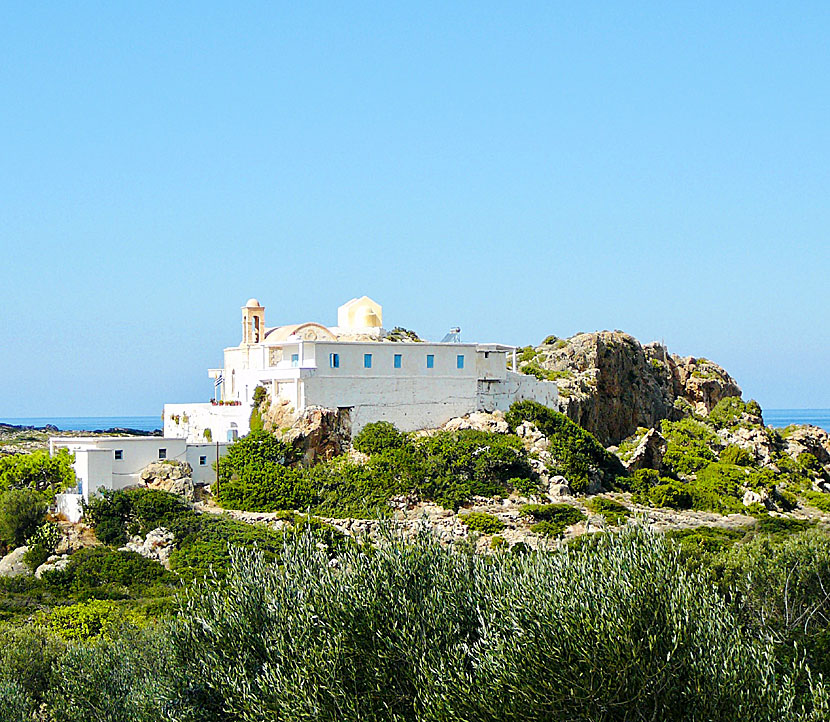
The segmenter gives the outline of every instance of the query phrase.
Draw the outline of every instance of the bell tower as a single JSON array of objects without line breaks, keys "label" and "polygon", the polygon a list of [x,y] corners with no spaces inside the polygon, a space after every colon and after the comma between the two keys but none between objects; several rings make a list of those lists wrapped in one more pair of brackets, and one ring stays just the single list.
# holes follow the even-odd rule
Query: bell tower
[{"label": "bell tower", "polygon": [[250,298],[242,309],[242,344],[254,344],[259,343],[263,340],[265,331],[264,320],[264,308],[256,298]]}]

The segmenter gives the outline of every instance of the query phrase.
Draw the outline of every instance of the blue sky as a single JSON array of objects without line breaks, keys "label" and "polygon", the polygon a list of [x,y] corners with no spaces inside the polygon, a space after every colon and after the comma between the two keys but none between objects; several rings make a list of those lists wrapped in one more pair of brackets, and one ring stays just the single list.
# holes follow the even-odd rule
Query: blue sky
[{"label": "blue sky", "polygon": [[339,303],[366,293],[383,304],[386,326],[404,325],[431,339],[460,324],[465,340],[536,343],[547,335],[620,328],[645,341],[664,339],[674,353],[706,356],[724,365],[750,395],[768,407],[830,407],[828,306],[830,149],[830,6],[826,3],[555,3],[413,3],[23,3],[0,3],[0,370],[5,381],[0,416],[157,414],[164,403],[207,399],[212,391],[205,369],[221,365],[221,348],[239,342],[239,308],[252,295],[265,304],[268,325],[310,320],[334,324]]}]

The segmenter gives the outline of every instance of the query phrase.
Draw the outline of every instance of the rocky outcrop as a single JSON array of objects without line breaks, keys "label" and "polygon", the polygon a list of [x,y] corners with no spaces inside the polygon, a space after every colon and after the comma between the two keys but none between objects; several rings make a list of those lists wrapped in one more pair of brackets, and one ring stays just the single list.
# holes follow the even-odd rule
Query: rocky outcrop
[{"label": "rocky outcrop", "polygon": [[793,428],[786,429],[783,434],[786,445],[786,452],[796,460],[801,453],[810,453],[823,465],[830,464],[830,433],[821,428],[810,425],[804,425]]},{"label": "rocky outcrop", "polygon": [[70,563],[70,557],[66,555],[51,555],[48,559],[35,570],[35,577],[40,580],[44,574],[44,573],[52,571],[63,571]]},{"label": "rocky outcrop", "polygon": [[182,496],[190,501],[194,499],[194,485],[192,479],[193,470],[189,463],[172,460],[150,463],[140,474],[141,483],[149,488],[164,491]]},{"label": "rocky outcrop", "polygon": [[293,422],[291,426],[280,433],[280,438],[292,444],[304,465],[310,465],[320,461],[328,461],[335,457],[348,451],[351,443],[351,422],[349,410],[343,409],[331,409],[310,405]]},{"label": "rocky outcrop", "polygon": [[705,359],[685,358],[669,354],[665,346],[655,343],[643,345],[633,337],[619,330],[577,334],[568,340],[549,337],[543,344],[524,354],[519,369],[555,381],[559,387],[561,410],[576,423],[592,433],[605,445],[617,444],[634,433],[638,427],[656,428],[663,419],[677,420],[686,414],[683,405],[706,415],[722,397],[740,396],[741,390],[730,376],[721,367]]},{"label": "rocky outcrop", "polygon": [[0,577],[11,577],[31,575],[32,571],[23,560],[24,555],[28,550],[28,546],[22,546],[15,549],[9,553],[0,560]]},{"label": "rocky outcrop", "polygon": [[723,441],[724,446],[735,445],[750,452],[755,463],[761,466],[772,466],[776,448],[774,439],[761,426],[753,427],[740,426],[732,430],[722,429],[717,432],[717,436]]},{"label": "rocky outcrop", "polygon": [[135,552],[146,558],[158,561],[168,568],[170,555],[175,547],[175,538],[173,532],[163,527],[159,527],[149,532],[143,540],[141,537],[133,537],[122,550]]},{"label": "rocky outcrop", "polygon": [[698,414],[706,415],[724,398],[741,396],[742,391],[735,381],[722,367],[704,358],[687,357],[682,358],[673,354],[669,364],[672,373],[674,396],[688,401]]},{"label": "rocky outcrop", "polygon": [[662,469],[662,461],[667,449],[667,441],[657,430],[652,428],[643,436],[634,450],[623,462],[627,471],[632,472],[641,469],[651,469],[659,471]]},{"label": "rocky outcrop", "polygon": [[475,412],[466,416],[451,419],[444,424],[443,429],[449,431],[455,431],[469,429],[494,433],[506,433],[510,430],[503,412],[497,410],[491,413],[485,412]]}]

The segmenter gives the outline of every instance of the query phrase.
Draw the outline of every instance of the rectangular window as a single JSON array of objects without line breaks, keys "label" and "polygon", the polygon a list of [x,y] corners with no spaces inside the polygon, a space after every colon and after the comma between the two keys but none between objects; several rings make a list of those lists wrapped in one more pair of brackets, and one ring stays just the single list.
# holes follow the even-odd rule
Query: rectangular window
[{"label": "rectangular window", "polygon": [[430,369],[434,368],[434,362],[435,358],[433,354],[427,354],[426,359],[426,367]]},{"label": "rectangular window", "polygon": [[457,355],[457,368],[459,369],[463,369],[464,367],[464,355]]},{"label": "rectangular window", "polygon": [[158,451],[158,458],[159,460],[163,460],[167,458],[167,452],[166,448],[160,448]]},{"label": "rectangular window", "polygon": [[199,462],[200,466],[206,466],[207,462],[207,457],[205,456],[200,456],[199,458]]},{"label": "rectangular window", "polygon": [[371,353],[368,353],[364,354],[364,368],[368,368],[367,369],[372,367],[372,355]]},{"label": "rectangular window", "polygon": [[115,460],[123,460],[123,450],[117,449],[118,450],[114,450],[114,456]]},{"label": "rectangular window", "polygon": [[297,367],[299,363],[299,354],[295,354],[297,353],[291,355],[291,363],[292,367]]},{"label": "rectangular window", "polygon": [[330,368],[339,368],[339,354],[335,353],[330,353]]},{"label": "rectangular window", "polygon": [[395,354],[394,357],[394,368],[398,369],[402,368],[402,354]]}]

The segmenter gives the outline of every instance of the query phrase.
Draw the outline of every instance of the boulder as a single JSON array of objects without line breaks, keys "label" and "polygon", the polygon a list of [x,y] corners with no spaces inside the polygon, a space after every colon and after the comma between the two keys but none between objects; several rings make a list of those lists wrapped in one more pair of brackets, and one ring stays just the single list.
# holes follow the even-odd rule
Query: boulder
[{"label": "boulder", "polygon": [[32,575],[31,569],[24,563],[23,558],[28,549],[27,545],[16,548],[1,559],[0,560],[0,577],[11,577]]},{"label": "boulder", "polygon": [[194,496],[194,487],[192,479],[193,470],[189,463],[175,460],[165,460],[149,464],[140,474],[141,483],[147,487],[180,495],[192,501]]},{"label": "boulder", "polygon": [[131,551],[135,552],[147,558],[158,561],[169,568],[169,557],[175,547],[175,538],[173,532],[163,527],[159,527],[149,532],[145,538],[137,537],[133,537],[122,550]]},{"label": "boulder", "polygon": [[71,560],[69,556],[65,555],[52,555],[42,564],[35,569],[35,577],[40,580],[46,571],[62,571],[67,567]]},{"label": "boulder", "polygon": [[656,429],[651,428],[642,438],[633,452],[623,463],[627,471],[631,472],[640,469],[651,469],[660,471],[662,467],[662,461],[667,449],[667,441]]},{"label": "boulder", "polygon": [[743,501],[744,506],[748,507],[756,503],[768,508],[772,508],[774,507],[767,491],[763,490],[758,491],[747,489],[744,494],[742,501]]},{"label": "boulder", "polygon": [[508,433],[509,427],[505,419],[504,412],[497,410],[491,413],[485,412],[475,412],[463,417],[452,418],[442,426],[445,430],[452,431],[470,429],[495,433]]},{"label": "boulder", "polygon": [[811,425],[803,425],[792,429],[788,429],[785,435],[786,453],[795,459],[802,453],[811,453],[822,465],[830,464],[830,433],[819,427]]}]

